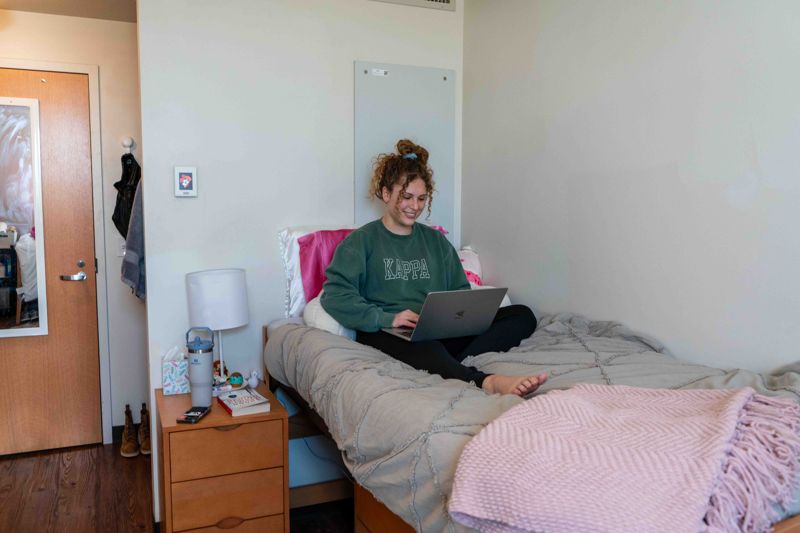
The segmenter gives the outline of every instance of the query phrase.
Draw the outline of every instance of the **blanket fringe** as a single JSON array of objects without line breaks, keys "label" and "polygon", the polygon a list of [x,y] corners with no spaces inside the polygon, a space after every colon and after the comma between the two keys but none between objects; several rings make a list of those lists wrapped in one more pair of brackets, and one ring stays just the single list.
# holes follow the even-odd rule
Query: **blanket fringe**
[{"label": "blanket fringe", "polygon": [[785,508],[792,503],[794,488],[798,481],[800,464],[800,405],[788,400],[753,394],[741,410],[737,427],[731,442],[719,482],[710,499],[710,507],[705,519],[708,532],[750,531],[757,532],[770,531],[772,523],[780,518],[778,506]]}]

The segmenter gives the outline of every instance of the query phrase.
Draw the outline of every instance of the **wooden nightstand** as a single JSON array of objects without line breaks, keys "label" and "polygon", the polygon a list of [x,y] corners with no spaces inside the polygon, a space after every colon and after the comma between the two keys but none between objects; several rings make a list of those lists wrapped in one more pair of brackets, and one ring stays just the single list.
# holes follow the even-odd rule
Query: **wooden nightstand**
[{"label": "wooden nightstand", "polygon": [[213,400],[212,411],[197,424],[178,424],[175,419],[192,406],[190,394],[163,396],[161,389],[156,390],[159,450],[158,465],[160,476],[161,527],[164,532],[182,531],[289,532],[288,453],[288,414],[262,383],[257,390],[270,399],[271,409],[269,413],[232,417]]}]

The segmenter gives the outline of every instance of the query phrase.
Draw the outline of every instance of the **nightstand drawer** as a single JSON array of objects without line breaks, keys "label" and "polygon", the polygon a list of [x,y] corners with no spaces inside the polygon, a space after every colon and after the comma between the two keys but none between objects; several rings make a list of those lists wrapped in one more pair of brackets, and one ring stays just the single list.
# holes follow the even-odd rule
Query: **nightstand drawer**
[{"label": "nightstand drawer", "polygon": [[232,419],[232,425],[171,433],[170,438],[171,474],[173,482],[183,481],[280,466],[283,464],[283,447],[282,424],[281,420],[240,424],[236,424]]},{"label": "nightstand drawer", "polygon": [[197,529],[188,530],[188,533],[210,533],[219,532],[242,533],[263,533],[284,532],[284,514],[243,521],[238,525],[234,526],[228,523],[224,523],[219,526],[215,526]]},{"label": "nightstand drawer", "polygon": [[172,527],[174,531],[213,526],[228,518],[249,519],[280,514],[284,511],[284,501],[283,468],[273,468],[271,469],[196,480],[172,484]]}]

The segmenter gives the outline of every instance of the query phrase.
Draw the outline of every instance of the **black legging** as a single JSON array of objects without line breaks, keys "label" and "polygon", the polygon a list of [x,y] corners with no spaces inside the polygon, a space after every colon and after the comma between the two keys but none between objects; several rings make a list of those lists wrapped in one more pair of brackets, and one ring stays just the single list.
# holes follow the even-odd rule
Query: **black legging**
[{"label": "black legging", "polygon": [[453,378],[468,382],[474,382],[479,388],[488,374],[484,373],[473,367],[466,366],[461,363],[466,357],[492,351],[506,351],[516,346],[535,331],[537,321],[532,311],[525,305],[512,305],[499,309],[489,329],[481,335],[410,343],[384,331],[370,332],[356,331],[356,341],[374,347],[395,358],[415,368],[438,374],[447,379]]}]

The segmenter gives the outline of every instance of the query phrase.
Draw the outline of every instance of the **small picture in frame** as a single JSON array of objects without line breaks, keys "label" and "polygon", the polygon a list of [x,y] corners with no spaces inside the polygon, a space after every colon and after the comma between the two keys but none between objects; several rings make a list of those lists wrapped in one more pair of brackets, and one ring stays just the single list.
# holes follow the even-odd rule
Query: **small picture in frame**
[{"label": "small picture in frame", "polygon": [[197,180],[197,172],[196,167],[180,167],[176,166],[174,169],[175,193],[175,197],[196,197],[198,185]]}]

